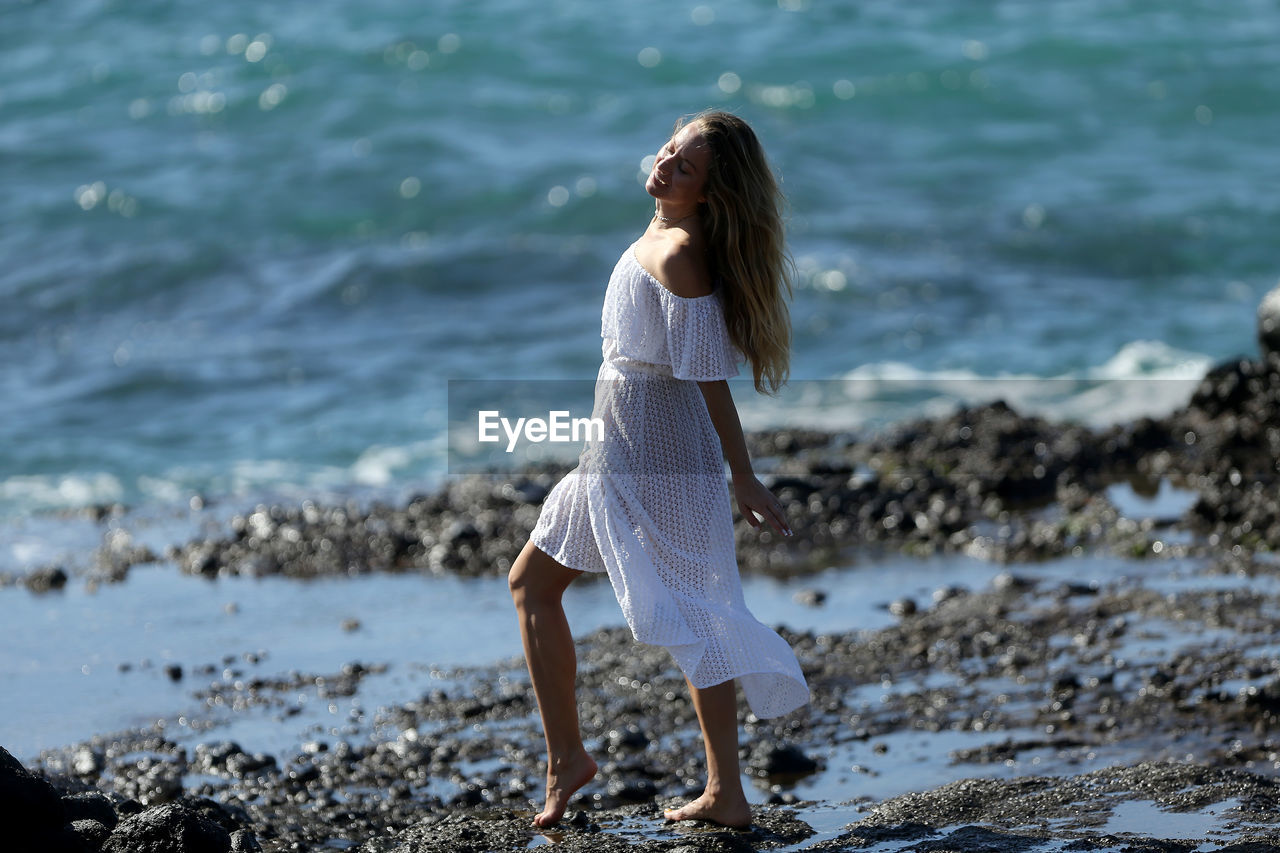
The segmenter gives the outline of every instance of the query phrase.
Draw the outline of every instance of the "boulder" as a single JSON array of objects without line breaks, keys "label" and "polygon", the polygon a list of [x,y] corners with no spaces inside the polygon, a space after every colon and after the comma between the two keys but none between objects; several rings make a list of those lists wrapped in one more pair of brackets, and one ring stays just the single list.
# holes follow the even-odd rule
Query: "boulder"
[{"label": "boulder", "polygon": [[262,848],[253,833],[247,830],[237,830],[231,834],[231,840],[232,844],[231,849],[232,853],[262,853]]},{"label": "boulder", "polygon": [[28,770],[8,751],[0,746],[0,827],[4,827],[0,843],[5,849],[46,851],[76,849],[74,834],[69,836],[65,808],[56,790],[46,779]]},{"label": "boulder", "polygon": [[109,831],[118,824],[117,812],[110,799],[103,794],[96,792],[82,792],[63,796],[62,801],[67,820],[74,822],[80,820],[92,820],[104,825]]},{"label": "boulder", "polygon": [[71,829],[85,850],[98,851],[110,835],[111,829],[99,821],[92,819],[77,819],[71,822]]},{"label": "boulder", "polygon": [[102,849],[102,853],[231,853],[231,836],[225,829],[190,808],[177,804],[168,804],[154,807],[121,822],[110,835]]}]

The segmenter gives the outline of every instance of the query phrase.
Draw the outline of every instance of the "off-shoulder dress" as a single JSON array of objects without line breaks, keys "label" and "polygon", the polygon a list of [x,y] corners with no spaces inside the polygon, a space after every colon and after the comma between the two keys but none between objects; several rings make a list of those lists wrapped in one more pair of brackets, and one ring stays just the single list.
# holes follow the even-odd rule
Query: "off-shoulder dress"
[{"label": "off-shoulder dress", "polygon": [[733,378],[743,358],[728,336],[719,289],[698,298],[679,297],[664,286],[639,263],[633,243],[617,262],[606,289],[602,320],[602,363],[596,380],[593,416],[604,420],[604,440],[587,443],[574,470],[548,493],[530,540],[561,564],[580,571],[607,572],[626,620],[638,642],[666,646],[687,678],[699,689],[737,678],[753,713],[761,719],[782,715],[808,703],[810,693],[793,651],[779,635],[756,619],[745,603],[736,561],[732,515],[721,446],[697,382]]}]

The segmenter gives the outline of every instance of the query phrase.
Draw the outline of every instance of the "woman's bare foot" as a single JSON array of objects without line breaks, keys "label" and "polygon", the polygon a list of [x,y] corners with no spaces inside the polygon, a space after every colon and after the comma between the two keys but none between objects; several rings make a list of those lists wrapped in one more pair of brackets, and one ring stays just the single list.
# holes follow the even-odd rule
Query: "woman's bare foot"
[{"label": "woman's bare foot", "polygon": [[723,795],[717,796],[705,792],[699,798],[677,809],[666,809],[663,816],[669,821],[702,820],[737,829],[747,829],[751,824],[750,806],[744,796],[729,797]]},{"label": "woman's bare foot", "polygon": [[534,817],[534,825],[542,829],[556,824],[562,817],[573,794],[594,778],[598,769],[596,762],[584,751],[571,761],[548,764],[546,803],[543,811]]}]

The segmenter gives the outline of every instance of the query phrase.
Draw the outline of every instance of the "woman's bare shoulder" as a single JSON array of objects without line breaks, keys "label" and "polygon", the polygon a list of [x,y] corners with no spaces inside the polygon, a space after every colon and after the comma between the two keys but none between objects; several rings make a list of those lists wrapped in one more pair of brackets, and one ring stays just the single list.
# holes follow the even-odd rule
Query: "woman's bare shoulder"
[{"label": "woman's bare shoulder", "polygon": [[667,237],[645,242],[644,246],[637,245],[637,251],[644,253],[639,257],[643,264],[666,289],[683,298],[696,298],[712,293],[711,279],[708,271],[704,252],[686,235]]}]

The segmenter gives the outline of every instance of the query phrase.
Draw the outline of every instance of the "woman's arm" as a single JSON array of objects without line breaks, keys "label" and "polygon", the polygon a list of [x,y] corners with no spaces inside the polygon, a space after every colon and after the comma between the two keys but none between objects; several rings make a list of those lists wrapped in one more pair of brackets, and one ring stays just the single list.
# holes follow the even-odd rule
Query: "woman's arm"
[{"label": "woman's arm", "polygon": [[735,495],[740,512],[753,527],[759,527],[763,518],[782,535],[793,535],[779,501],[754,475],[751,465],[739,417],[726,380],[718,380],[698,383],[730,469]]}]

